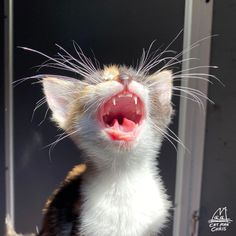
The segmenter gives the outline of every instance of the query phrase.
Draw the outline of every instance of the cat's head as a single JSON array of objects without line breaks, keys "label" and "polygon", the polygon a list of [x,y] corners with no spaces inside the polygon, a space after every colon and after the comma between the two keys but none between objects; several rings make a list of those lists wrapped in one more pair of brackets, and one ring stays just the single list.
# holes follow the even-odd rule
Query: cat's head
[{"label": "cat's head", "polygon": [[138,146],[145,146],[147,142],[160,142],[170,121],[172,112],[171,98],[172,92],[172,71],[166,70],[150,75],[140,74],[134,69],[121,66],[116,66],[112,65],[100,70],[86,78],[80,80],[63,77],[47,77],[43,79],[43,88],[47,102],[52,112],[52,118],[57,124],[61,128],[71,135],[74,140],[82,149],[89,150],[110,150],[122,152],[127,152]]}]

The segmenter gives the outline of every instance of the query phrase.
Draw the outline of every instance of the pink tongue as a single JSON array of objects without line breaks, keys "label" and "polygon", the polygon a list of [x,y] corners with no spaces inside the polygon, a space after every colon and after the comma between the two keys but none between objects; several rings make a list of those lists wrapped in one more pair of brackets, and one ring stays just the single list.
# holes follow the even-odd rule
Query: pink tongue
[{"label": "pink tongue", "polygon": [[136,126],[136,124],[132,121],[126,118],[123,118],[122,124],[120,125],[117,119],[114,119],[112,123],[113,123],[112,127],[115,129],[125,132],[128,132],[133,131]]}]

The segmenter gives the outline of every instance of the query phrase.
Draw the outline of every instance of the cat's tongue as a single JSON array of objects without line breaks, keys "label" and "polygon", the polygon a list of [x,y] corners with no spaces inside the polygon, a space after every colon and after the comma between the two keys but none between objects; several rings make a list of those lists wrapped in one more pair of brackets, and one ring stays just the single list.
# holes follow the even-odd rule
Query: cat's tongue
[{"label": "cat's tongue", "polygon": [[136,126],[135,122],[132,121],[126,118],[123,118],[122,123],[123,124],[119,124],[118,120],[116,119],[113,120],[112,123],[111,127],[108,130],[107,128],[107,132],[113,140],[119,140],[130,141],[134,139],[136,135],[135,134],[135,130]]}]

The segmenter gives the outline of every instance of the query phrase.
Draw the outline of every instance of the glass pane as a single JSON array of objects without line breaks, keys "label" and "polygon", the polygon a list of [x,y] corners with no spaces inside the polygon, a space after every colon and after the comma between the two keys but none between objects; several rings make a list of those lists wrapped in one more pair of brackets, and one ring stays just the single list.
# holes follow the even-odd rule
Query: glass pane
[{"label": "glass pane", "polygon": [[[88,55],[92,56],[91,48],[102,65],[114,63],[121,64],[135,64],[137,58],[141,57],[142,47],[147,48],[153,40],[157,39],[156,48],[162,45],[167,46],[182,28],[184,19],[184,0],[176,1],[160,1],[152,0],[147,2],[141,1],[126,1],[122,0],[104,1],[62,1],[27,1],[23,0],[14,2],[14,11],[15,69],[15,80],[25,77],[34,75],[37,71],[33,67],[41,64],[45,59],[38,55],[21,50],[15,46],[24,46],[39,50],[51,56],[57,53],[57,48],[53,43],[57,43],[73,53],[72,40],[75,40]],[[36,102],[43,97],[39,83],[32,86],[29,81],[21,84],[14,89],[15,97],[14,101],[15,113],[15,173],[16,223],[17,231],[22,232],[34,231],[37,225],[40,229],[42,215],[41,211],[47,198],[63,179],[69,170],[80,161],[80,154],[77,149],[69,139],[59,142],[49,156],[49,149],[44,147],[55,141],[58,130],[49,120],[49,114],[44,121],[46,109],[45,105],[35,111],[32,120],[32,115]],[[173,203],[175,186],[176,152],[169,142],[165,141],[159,159],[160,174],[163,178],[168,193]],[[179,53],[182,49],[182,35],[169,47]],[[171,126],[172,131],[177,132],[178,111]],[[162,235],[171,235],[172,227],[170,222],[169,226]],[[175,110],[178,110],[178,98],[174,97]],[[47,69],[48,74],[53,70]]]}]

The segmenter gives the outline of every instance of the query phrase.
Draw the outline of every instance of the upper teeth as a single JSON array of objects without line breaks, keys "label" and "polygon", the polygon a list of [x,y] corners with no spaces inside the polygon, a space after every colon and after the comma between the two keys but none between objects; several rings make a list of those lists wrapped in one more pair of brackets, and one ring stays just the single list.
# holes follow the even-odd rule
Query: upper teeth
[{"label": "upper teeth", "polygon": [[[138,103],[138,97],[132,94],[120,94],[119,93],[118,98],[127,97],[132,97],[134,101],[134,104],[137,105]],[[112,103],[115,107],[116,106],[117,102],[115,97],[113,97],[112,99]]]},{"label": "upper teeth", "polygon": [[126,94],[120,94],[118,95],[119,99],[121,97],[132,97],[133,95],[128,93]]}]

